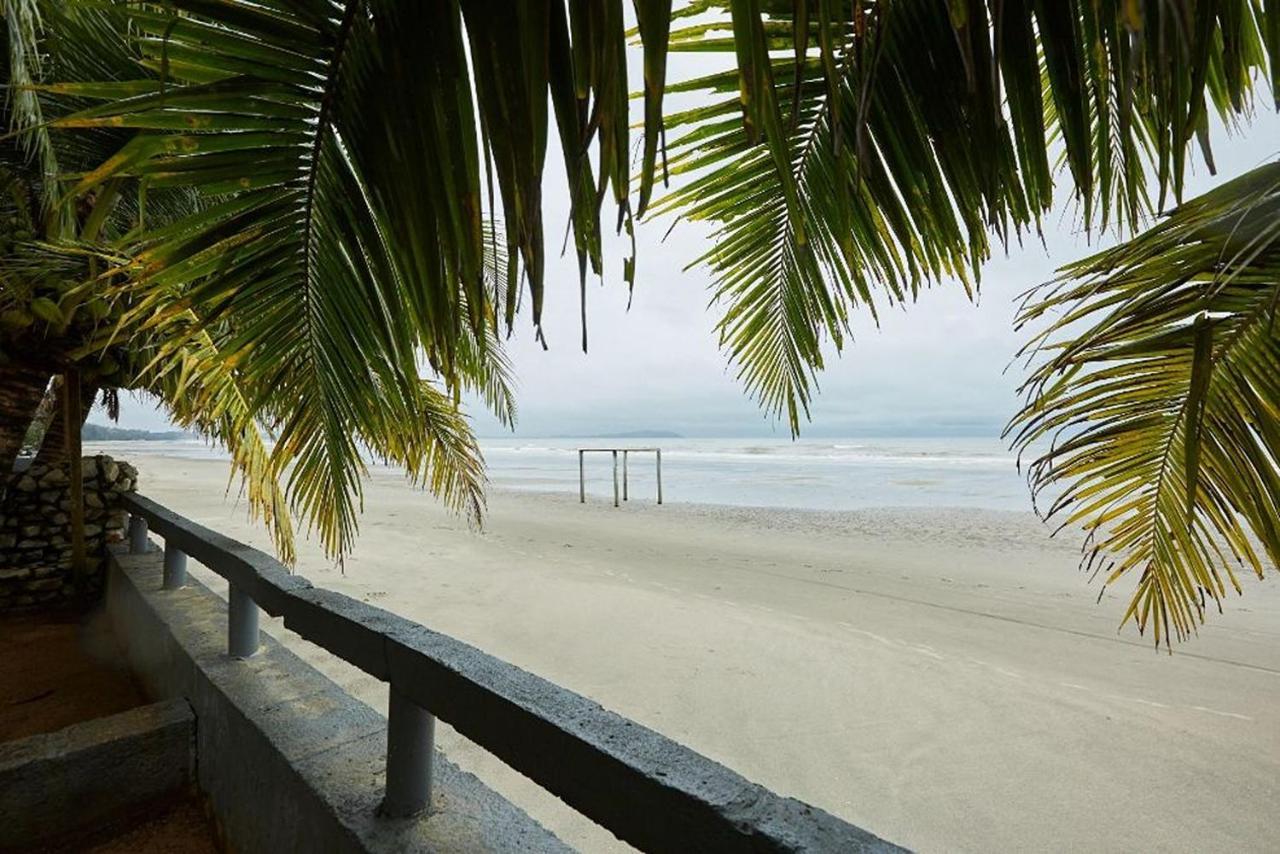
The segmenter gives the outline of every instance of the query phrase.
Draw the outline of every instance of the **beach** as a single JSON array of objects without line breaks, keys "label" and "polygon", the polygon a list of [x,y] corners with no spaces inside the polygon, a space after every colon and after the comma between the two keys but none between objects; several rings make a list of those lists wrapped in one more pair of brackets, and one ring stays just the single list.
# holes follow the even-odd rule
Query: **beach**
[{"label": "beach", "polygon": [[[828,511],[681,503],[673,489],[661,508],[640,488],[620,510],[596,494],[583,506],[573,494],[493,490],[484,531],[473,530],[393,472],[375,468],[366,486],[360,541],[341,570],[300,537],[298,571],[314,582],[414,619],[545,677],[676,739],[781,794],[800,798],[905,846],[923,851],[1044,850],[1278,850],[1280,830],[1270,810],[1280,794],[1280,594],[1276,580],[1242,576],[1246,596],[1231,596],[1196,639],[1165,655],[1129,627],[1116,632],[1131,581],[1104,595],[1077,569],[1079,538],[1066,531],[1056,539],[1030,512],[972,507],[874,508]],[[270,551],[270,538],[227,490],[227,462],[164,454],[140,444],[108,449],[139,466],[140,492],[199,522]],[[437,740],[446,753],[582,851],[622,849],[617,840],[443,726]],[[267,620],[263,627],[356,696],[385,712],[387,688]],[[225,595],[225,583],[193,565],[194,574]]]}]

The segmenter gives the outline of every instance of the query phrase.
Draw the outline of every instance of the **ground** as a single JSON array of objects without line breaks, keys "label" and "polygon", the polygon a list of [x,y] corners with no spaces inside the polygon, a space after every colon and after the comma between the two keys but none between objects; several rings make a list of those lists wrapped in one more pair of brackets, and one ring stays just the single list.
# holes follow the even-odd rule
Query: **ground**
[{"label": "ground", "polygon": [[[59,610],[0,616],[0,741],[57,731],[69,725],[131,709],[149,702],[130,671],[123,666],[118,643],[101,611]],[[146,805],[133,812],[45,846],[34,848],[32,852],[92,852],[96,854],[216,854],[214,830],[194,792]]]},{"label": "ground", "polygon": [[148,702],[128,669],[120,666],[120,652],[104,618],[67,609],[49,612],[37,612],[0,617],[0,739],[6,740],[55,731],[78,722],[123,711]]}]

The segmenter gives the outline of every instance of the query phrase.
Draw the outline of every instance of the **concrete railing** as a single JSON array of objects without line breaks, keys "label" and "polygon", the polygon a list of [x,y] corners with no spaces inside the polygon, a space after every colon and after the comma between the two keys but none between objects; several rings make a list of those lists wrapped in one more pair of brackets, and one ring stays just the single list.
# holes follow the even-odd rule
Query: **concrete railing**
[{"label": "concrete railing", "polygon": [[623,840],[645,850],[886,852],[903,850],[820,809],[774,793],[690,749],[570,691],[419,624],[335,592],[317,588],[264,553],[193,522],[144,497],[132,495],[122,499],[130,513],[129,543],[132,553],[147,551],[149,530],[164,538],[164,589],[177,589],[184,585],[188,555],[229,581],[228,654],[234,658],[250,658],[259,647],[258,609],[283,619],[286,627],[389,685],[386,787],[380,812],[390,818],[422,813],[431,803],[434,720],[440,719]]}]

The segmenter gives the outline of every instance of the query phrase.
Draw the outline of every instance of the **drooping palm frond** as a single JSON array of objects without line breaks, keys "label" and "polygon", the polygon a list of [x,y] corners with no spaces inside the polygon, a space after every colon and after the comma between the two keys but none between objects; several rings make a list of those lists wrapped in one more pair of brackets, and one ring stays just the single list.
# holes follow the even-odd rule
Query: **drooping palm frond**
[{"label": "drooping palm frond", "polygon": [[[186,342],[182,347],[146,362],[136,376],[135,387],[150,392],[163,402],[173,422],[182,428],[193,431],[224,447],[231,457],[233,480],[238,474],[252,516],[260,518],[271,532],[277,554],[285,564],[292,564],[296,556],[293,527],[278,460],[274,458],[248,400],[212,337],[206,331],[184,337]],[[140,347],[135,338],[136,357],[146,361],[157,348]],[[172,322],[194,321],[189,314]],[[166,336],[159,330],[155,340],[166,340]]]},{"label": "drooping palm frond", "polygon": [[1209,114],[1242,115],[1250,110],[1253,75],[1280,58],[1280,43],[1270,36],[1280,10],[1228,0],[1199,2],[1062,0],[1051,4],[1018,0],[799,2],[776,0],[697,0],[681,10],[690,20],[673,29],[671,50],[725,55],[724,71],[668,86],[669,93],[700,93],[708,103],[667,116],[670,168],[680,181],[654,210],[712,224],[715,245],[699,259],[715,276],[722,343],[752,394],[796,431],[809,404],[827,340],[840,349],[851,312],[911,299],[927,283],[956,278],[970,289],[995,237],[1002,241],[1038,225],[1054,201],[1054,151],[1062,151],[1067,179],[1086,226],[1135,228],[1168,192],[1180,198],[1189,145],[1198,139],[1208,154]]},{"label": "drooping palm frond", "polygon": [[[448,387],[477,389],[508,421],[514,414],[506,371],[489,319],[512,310],[520,269],[528,280],[536,317],[541,297],[541,172],[546,132],[546,32],[567,22],[531,18],[519,31],[505,25],[506,8],[478,2],[465,4],[469,34],[486,40],[471,45],[477,86],[490,97],[477,129],[461,15],[458,4],[316,3],[143,4],[127,10],[153,76],[55,87],[60,95],[100,99],[102,106],[62,116],[54,125],[69,128],[127,127],[139,131],[112,159],[80,180],[76,193],[123,175],[155,188],[194,187],[212,201],[198,214],[149,231],[125,247],[135,259],[128,269],[138,299],[130,316],[145,328],[169,302],[227,330],[224,351],[251,397],[249,405],[279,427],[275,455],[290,462],[290,494],[298,510],[318,526],[328,552],[344,553],[354,533],[362,449],[400,463],[442,488],[451,481],[421,472],[419,464],[444,465],[450,456],[431,453],[433,424],[446,424],[437,391],[425,391],[417,374],[417,353],[423,351]],[[584,44],[581,59],[599,70],[570,92],[576,105],[572,136],[585,144],[595,128],[608,128],[617,152],[609,167],[626,179],[626,78]],[[485,276],[480,167],[482,142],[502,194],[510,274],[501,283]],[[581,223],[600,205],[594,180],[586,180],[578,202]],[[598,238],[579,229],[579,243],[598,265]],[[582,10],[589,33],[610,26]]]},{"label": "drooping palm frond", "polygon": [[[194,312],[191,332],[158,345],[163,357],[178,359],[199,333],[211,331],[254,419],[276,432],[272,470],[286,473],[292,507],[318,530],[326,551],[337,557],[348,551],[355,532],[365,452],[404,466],[455,506],[479,512],[483,479],[477,460],[464,465],[457,452],[475,448],[451,394],[423,384],[417,373],[422,352],[449,389],[474,388],[508,420],[514,417],[507,367],[492,330],[499,295],[509,295],[509,281],[495,282],[482,215],[479,149],[460,12],[456,5],[303,0],[269,6],[246,2],[113,5],[137,31],[141,60],[130,79],[67,81],[43,88],[48,94],[96,101],[94,106],[60,115],[51,124],[71,134],[107,129],[130,134],[116,153],[82,176],[70,193],[83,195],[120,178],[138,182],[147,193],[194,189],[206,200],[196,212],[125,236],[116,247],[130,259],[117,270],[130,289],[126,329],[144,340],[172,334],[172,313]],[[495,168],[520,185],[507,215],[506,248],[520,257],[537,301],[541,283],[535,269],[541,239],[536,197],[542,163],[531,134],[503,133],[505,151]],[[521,81],[504,65],[487,71],[496,92]],[[482,16],[481,4],[469,4],[467,14]],[[534,60],[534,43],[521,47]]]},{"label": "drooping palm frond", "polygon": [[1123,621],[1134,620],[1141,631],[1151,626],[1156,643],[1188,637],[1204,619],[1207,598],[1220,605],[1228,587],[1241,590],[1234,569],[1240,565],[1260,575],[1280,560],[1280,334],[1276,314],[1280,301],[1280,162],[1255,170],[1179,207],[1161,224],[1131,241],[1065,268],[1063,279],[1031,294],[1020,321],[1048,323],[1028,347],[1045,357],[1025,387],[1027,404],[1009,427],[1019,447],[1035,456],[1028,473],[1035,490],[1062,489],[1045,513],[1089,530],[1084,563],[1103,573],[1107,585],[1135,572],[1139,580]]},{"label": "drooping palm frond", "polygon": [[8,42],[4,50],[3,71],[7,87],[4,109],[8,119],[4,131],[30,131],[21,134],[20,141],[24,153],[33,161],[43,180],[38,184],[45,213],[55,208],[58,200],[52,179],[60,171],[48,130],[44,126],[41,105],[32,85],[44,78],[41,72],[42,61],[39,40],[41,21],[39,0],[5,0],[0,7]]}]

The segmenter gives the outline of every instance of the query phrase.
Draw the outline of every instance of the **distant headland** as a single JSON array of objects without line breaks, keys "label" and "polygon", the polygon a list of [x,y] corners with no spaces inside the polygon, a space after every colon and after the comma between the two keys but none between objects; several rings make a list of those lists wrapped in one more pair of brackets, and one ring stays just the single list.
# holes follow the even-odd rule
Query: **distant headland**
[{"label": "distant headland", "polygon": [[183,439],[189,437],[185,432],[179,431],[154,432],[145,430],[120,428],[91,423],[85,423],[82,429],[82,441],[167,441]]},{"label": "distant headland", "polygon": [[572,435],[566,434],[550,438],[592,438],[615,439],[681,439],[686,437],[673,431],[657,430],[636,430],[622,432],[602,433],[587,435]]}]

